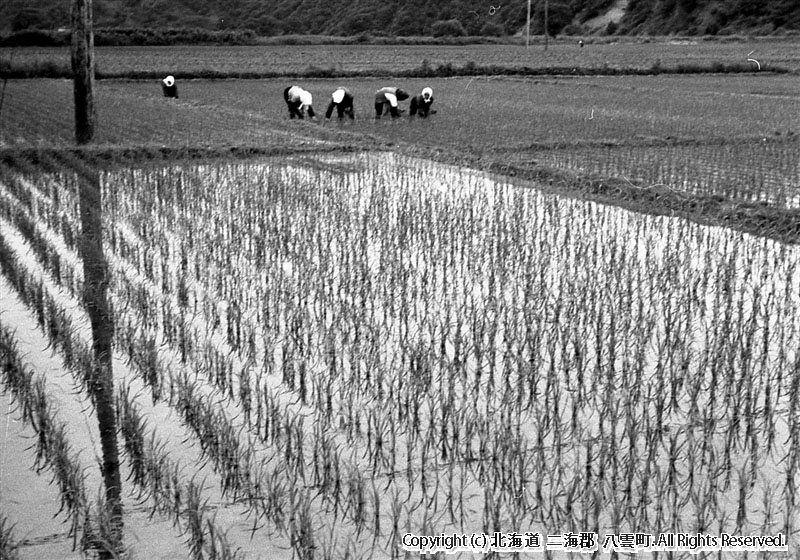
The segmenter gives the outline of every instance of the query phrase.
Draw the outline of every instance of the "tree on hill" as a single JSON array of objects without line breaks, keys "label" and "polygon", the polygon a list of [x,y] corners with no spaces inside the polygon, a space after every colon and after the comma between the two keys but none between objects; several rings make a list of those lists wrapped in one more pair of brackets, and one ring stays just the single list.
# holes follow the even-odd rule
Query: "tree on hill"
[{"label": "tree on hill", "polygon": [[458,19],[450,19],[449,20],[437,21],[432,24],[431,31],[434,37],[453,37],[464,36],[466,33],[464,27]]},{"label": "tree on hill", "polygon": [[4,5],[0,10],[0,21],[5,21],[10,31],[18,31],[30,29],[54,29],[68,27],[70,23],[69,3],[59,2],[54,2],[50,0],[4,0],[0,5]]},{"label": "tree on hill", "polygon": [[[95,27],[201,28],[212,30],[254,29],[262,35],[295,34],[321,34],[354,35],[366,33],[380,35],[431,35],[434,22],[458,20],[467,34],[481,34],[483,29],[495,35],[500,27],[505,34],[514,34],[526,26],[527,0],[509,0],[493,2],[482,0],[224,0],[93,0]],[[626,12],[619,24],[618,34],[665,34],[768,33],[773,31],[800,30],[800,11],[797,0],[629,0]],[[69,27],[69,0],[0,0],[0,33],[30,29],[53,29]],[[580,23],[603,13],[615,0],[549,0],[548,30],[553,36],[567,29],[580,29]],[[533,0],[532,30],[535,34],[543,31],[543,0]]]},{"label": "tree on hill", "polygon": [[750,32],[769,33],[778,30],[800,30],[800,10],[796,0],[731,0],[726,2],[721,0],[630,0],[627,11],[620,23],[620,32],[630,34],[669,34],[678,33],[691,34],[746,33]]},{"label": "tree on hill", "polygon": [[[568,0],[549,0],[548,5],[548,15],[547,22],[549,35],[553,36],[557,35],[572,22],[575,15],[573,8]],[[533,33],[542,34],[544,29],[544,3],[538,2],[532,15],[531,30]]]}]

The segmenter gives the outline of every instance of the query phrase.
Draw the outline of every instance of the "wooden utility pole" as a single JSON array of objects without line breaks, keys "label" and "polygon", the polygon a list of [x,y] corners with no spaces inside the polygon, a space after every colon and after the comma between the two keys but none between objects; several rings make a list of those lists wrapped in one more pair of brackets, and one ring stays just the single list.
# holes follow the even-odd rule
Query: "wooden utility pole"
[{"label": "wooden utility pole", "polygon": [[548,4],[548,0],[545,0],[544,19],[544,50],[546,51],[548,48],[548,8],[549,8]]},{"label": "wooden utility pole", "polygon": [[93,140],[95,127],[95,111],[93,90],[94,84],[94,49],[92,23],[92,0],[72,0],[72,10],[71,14],[72,22],[72,66],[74,81],[75,127],[76,140],[79,145],[88,144]]},{"label": "wooden utility pole", "polygon": [[[107,295],[109,280],[108,264],[103,253],[102,231],[103,227],[100,175],[96,169],[87,169],[78,163],[80,217],[81,221],[80,255],[83,262],[84,282],[83,302],[91,323],[93,344],[92,378],[90,388],[99,426],[102,455],[102,472],[105,490],[105,511],[100,514],[106,517],[107,523],[98,523],[95,527],[105,527],[97,537],[100,546],[99,555],[102,559],[117,558],[122,551],[123,533],[122,491],[117,438],[117,420],[112,363],[114,323]],[[94,49],[92,23],[92,0],[72,0],[72,65],[74,81],[75,136],[78,146],[92,143],[95,132],[96,112],[94,102]]]},{"label": "wooden utility pole", "polygon": [[531,0],[528,0],[527,7],[527,14],[526,37],[526,48],[529,48],[530,44],[530,32],[531,10]]}]

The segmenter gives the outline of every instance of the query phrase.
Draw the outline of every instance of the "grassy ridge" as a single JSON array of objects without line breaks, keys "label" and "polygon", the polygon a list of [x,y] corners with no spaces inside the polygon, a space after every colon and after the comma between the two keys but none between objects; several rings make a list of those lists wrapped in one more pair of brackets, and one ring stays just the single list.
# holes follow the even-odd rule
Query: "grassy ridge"
[{"label": "grassy ridge", "polygon": [[[619,76],[628,75],[757,73],[761,71],[752,64],[739,62],[730,63],[716,62],[709,64],[680,64],[674,67],[664,67],[656,63],[649,68],[623,67],[575,67],[553,66],[546,67],[479,65],[471,60],[462,65],[447,63],[435,66],[423,64],[415,68],[397,71],[383,70],[345,70],[332,67],[325,68],[312,65],[303,70],[293,71],[222,71],[209,69],[196,71],[175,71],[171,74],[178,79],[259,79],[284,78],[352,78],[375,77],[425,78],[439,78],[473,76]],[[52,61],[29,63],[16,63],[0,60],[0,79],[73,78],[71,69]],[[157,71],[96,71],[96,79],[118,79],[151,80],[162,79],[165,73]],[[773,73],[788,73],[788,68],[772,66],[767,70]]]},{"label": "grassy ridge", "polygon": [[[717,73],[759,71],[800,71],[800,51],[797,40],[746,40],[731,42],[663,40],[644,43],[594,43],[581,48],[575,41],[553,43],[547,50],[537,45],[526,48],[519,44],[422,45],[314,44],[238,46],[146,47],[97,47],[95,64],[100,78],[159,79],[168,74],[185,78],[265,78],[278,77],[311,78],[330,77],[342,78],[367,76],[436,77],[487,75],[602,75],[680,73]],[[66,78],[71,77],[69,48],[50,48],[0,49],[0,77],[15,78],[43,77]]]}]

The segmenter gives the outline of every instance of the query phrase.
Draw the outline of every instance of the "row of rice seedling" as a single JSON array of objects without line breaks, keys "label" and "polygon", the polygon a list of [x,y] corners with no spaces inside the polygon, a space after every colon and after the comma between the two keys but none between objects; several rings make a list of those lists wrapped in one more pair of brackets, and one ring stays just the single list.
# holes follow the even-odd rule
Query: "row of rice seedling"
[{"label": "row of rice seedling", "polygon": [[[132,361],[154,389],[154,397],[168,399],[181,413],[187,424],[191,426],[209,459],[220,473],[223,492],[244,501],[258,520],[262,519],[288,535],[301,557],[313,551],[316,538],[308,516],[313,498],[319,492],[308,484],[305,473],[303,417],[289,414],[265,381],[262,389],[255,389],[259,402],[243,399],[248,386],[238,381],[238,390],[232,390],[234,367],[228,352],[220,352],[207,346],[203,349],[200,344],[185,347],[172,340],[172,352],[164,352],[171,343],[164,339],[165,331],[146,327],[136,304],[122,298],[118,300],[131,310],[131,320],[123,319],[118,334],[118,344],[136,356]],[[330,480],[330,470],[343,468],[338,461],[328,461],[322,500],[333,504],[333,519],[346,512],[339,505],[343,500],[341,487]],[[225,402],[230,400],[240,404],[245,413],[239,420],[228,415]],[[259,442],[273,446],[256,454]],[[148,292],[146,290],[125,288],[120,293]],[[328,445],[328,454],[337,457],[339,452]],[[346,530],[340,522],[336,532],[343,536]],[[186,324],[181,318],[175,328],[183,330]],[[149,282],[130,274],[131,281]],[[325,550],[333,544],[320,545]],[[149,281],[150,288],[159,285]],[[203,352],[194,352],[194,346]],[[291,512],[303,513],[300,517]]]},{"label": "row of rice seedling", "polygon": [[[53,479],[58,483],[62,498],[60,513],[64,510],[68,516],[74,551],[79,536],[80,550],[104,557],[114,557],[117,529],[107,512],[102,492],[95,500],[89,500],[86,487],[100,484],[96,471],[82,467],[79,455],[87,451],[96,455],[98,450],[94,448],[94,437],[87,422],[95,410],[94,394],[89,388],[93,381],[94,360],[89,345],[81,336],[81,327],[74,328],[72,319],[80,305],[61,292],[47,268],[49,252],[34,253],[40,262],[31,259],[31,247],[25,238],[26,229],[16,230],[0,218],[0,266],[9,283],[3,282],[5,290],[16,290],[22,304],[28,307],[33,315],[28,325],[15,324],[4,331],[4,342],[13,361],[9,359],[3,368],[10,377],[5,384],[21,403],[22,416],[38,434],[36,471],[47,467],[55,471]],[[38,325],[49,347],[59,351],[64,368],[73,374],[64,375],[51,370],[52,365],[43,366],[45,373],[38,374],[32,391],[24,384],[14,383],[12,373],[17,372],[17,380],[30,382],[34,374],[32,367],[26,366],[16,354],[16,328],[27,329]],[[19,310],[10,291],[4,307],[12,317],[19,317]],[[27,341],[32,336],[27,332],[25,355],[41,352],[45,345],[37,346]],[[23,399],[35,397],[35,414],[30,411],[30,403]],[[78,447],[74,452],[67,439],[77,441]],[[42,358],[36,358],[40,368]],[[65,400],[58,395],[69,395]]]},{"label": "row of rice seedling", "polygon": [[[58,174],[58,180],[42,181],[38,170],[29,182],[24,175],[12,172],[7,166],[0,166],[4,186],[3,197],[3,208],[6,219],[13,220],[17,228],[23,231],[30,240],[34,250],[40,253],[48,250],[47,245],[53,245],[54,249],[49,249],[49,255],[40,255],[47,260],[55,259],[52,265],[57,279],[61,281],[58,260],[62,254],[67,255],[76,251],[79,234],[79,223],[72,223],[72,217],[79,215],[77,195],[74,176],[66,173]],[[33,170],[21,157],[16,165],[29,173]],[[72,268],[79,268],[77,257],[71,262]]]},{"label": "row of rice seedling", "polygon": [[[190,554],[195,558],[236,558],[242,556],[233,550],[215,520],[207,514],[208,492],[203,491],[204,484],[195,482],[195,472],[185,475],[179,465],[168,457],[175,452],[158,440],[152,431],[145,443],[147,425],[125,386],[119,399],[122,430],[131,466],[132,480],[139,489],[139,496],[150,496],[153,500],[153,513],[172,513],[176,524],[183,523]],[[47,283],[23,266],[8,264],[3,271],[13,282],[24,302],[39,315],[38,322],[54,347],[60,350],[66,367],[74,370],[76,378],[85,379],[91,367],[91,357],[87,344],[72,330],[70,318],[76,311],[66,309],[48,291]],[[64,489],[62,484],[62,506],[70,515],[73,534],[79,527],[83,531],[81,546],[85,549],[98,549],[110,540],[101,537],[110,529],[104,525],[105,517],[99,514],[89,517],[90,508],[103,512],[102,496],[94,508],[87,502],[77,518],[69,499],[87,499],[83,489],[86,470],[79,465],[73,468],[61,467],[54,478],[61,482],[61,471],[74,474],[81,487]],[[29,419],[39,434],[41,468],[48,466],[49,448],[70,450],[65,442],[66,423],[55,424],[50,416],[29,412],[30,404],[25,400],[21,405],[23,417]],[[20,388],[28,388],[34,372],[22,367],[17,356],[13,362],[3,353],[3,371],[8,375],[5,384],[15,395],[23,394]],[[53,380],[39,375],[31,392],[38,410],[51,411],[45,392]],[[13,354],[15,334],[4,327],[2,343],[9,356]],[[3,242],[0,247],[7,258],[4,263],[12,262],[14,251]],[[59,430],[49,430],[50,425],[57,426]]]},{"label": "row of rice seedling", "polygon": [[[73,296],[72,305],[68,300],[52,293],[58,283],[60,267],[54,265],[58,260],[51,257],[56,250],[40,232],[38,222],[11,196],[5,196],[3,208],[16,218],[17,231],[5,222],[0,223],[4,231],[14,238],[14,247],[9,246],[0,238],[5,259],[3,272],[13,283],[23,301],[35,312],[39,325],[50,340],[50,344],[61,352],[65,367],[73,370],[76,379],[88,394],[89,373],[92,368],[92,359],[87,343],[72,327],[72,319],[76,313],[81,314],[75,302],[82,295],[76,289],[66,297]],[[208,492],[203,491],[203,485],[194,481],[195,472],[190,473],[191,480],[183,487],[185,477],[175,463],[168,460],[167,455],[174,453],[174,448],[168,452],[155,442],[155,436],[151,434],[148,447],[128,445],[129,457],[134,483],[139,486],[140,496],[152,491],[153,498],[163,503],[156,503],[154,512],[173,511],[176,524],[185,519],[191,555],[196,558],[234,558],[241,555],[233,551],[215,521],[207,515]],[[123,397],[120,402],[129,404],[123,411],[125,444],[142,438],[145,427],[142,417],[130,413],[130,400]],[[76,260],[63,245],[54,244],[65,253],[55,253],[66,262]],[[16,256],[32,251],[39,264],[26,258],[24,263],[17,262]],[[86,524],[95,522],[87,517],[81,521],[87,534],[94,534],[98,529]],[[163,501],[165,489],[160,486],[166,480],[176,492],[165,491],[172,501]],[[36,380],[41,389],[53,381],[42,377]],[[84,546],[88,548],[102,545],[102,542],[92,543],[87,541]],[[102,498],[97,505],[99,512],[103,509]],[[85,472],[78,467],[77,472],[85,477]],[[13,334],[8,333],[7,339],[14,340]],[[108,527],[99,524],[100,532]],[[103,521],[104,517],[98,515],[97,520]],[[63,435],[64,423],[59,434]]]},{"label": "row of rice seedling", "polygon": [[149,500],[152,512],[170,516],[186,536],[190,558],[217,558],[222,560],[242,558],[241,551],[232,548],[225,533],[220,530],[213,515],[209,516],[207,505],[209,498],[204,496],[203,483],[196,481],[194,474],[186,481],[185,467],[171,457],[168,441],[159,438],[155,431],[148,428],[147,421],[135,397],[131,395],[130,386],[122,386],[117,397],[122,439],[131,463],[132,482],[140,488],[140,497],[145,497]]},{"label": "row of rice seedling", "polygon": [[14,526],[5,514],[0,514],[0,553],[2,553],[2,557],[8,560],[19,560],[18,550],[19,546],[14,533]]},{"label": "row of rice seedling", "polygon": [[[768,473],[780,472],[775,441],[791,431],[781,410],[792,390],[774,391],[774,383],[787,384],[793,356],[779,350],[798,327],[790,312],[797,295],[784,261],[771,255],[789,252],[785,247],[679,221],[631,217],[626,213],[477,182],[468,193],[437,187],[436,172],[377,164],[361,175],[324,162],[317,170],[245,165],[193,174],[183,169],[157,170],[151,188],[124,202],[124,212],[139,229],[140,240],[127,240],[142,251],[141,268],[153,272],[150,282],[188,286],[190,309],[210,330],[200,337],[223,339],[241,363],[261,365],[245,375],[249,389],[230,372],[224,375],[245,410],[244,394],[261,403],[264,389],[250,377],[275,380],[314,410],[314,417],[350,445],[364,445],[361,467],[418,497],[420,507],[461,502],[470,489],[451,490],[471,476],[497,493],[476,498],[485,525],[569,526],[581,522],[601,528],[693,521],[698,526],[726,517],[724,502],[737,503],[737,527],[753,523],[752,494],[774,494]],[[795,509],[790,490],[796,474],[790,466],[780,494],[789,506],[782,523],[790,529]],[[768,287],[770,297],[752,298],[752,288],[773,277],[784,278],[785,287]],[[714,501],[677,499],[676,480],[695,496],[719,494]],[[307,471],[324,472],[324,453],[313,453]],[[730,442],[740,442],[748,460],[732,458]],[[731,257],[715,274],[714,250]],[[177,185],[172,193],[159,197],[155,185]],[[205,186],[203,175],[215,178],[213,190]],[[762,352],[755,363],[749,356],[754,346]],[[796,446],[781,457],[790,465]],[[546,477],[543,465],[560,465]],[[755,329],[744,310],[759,318]],[[420,522],[429,516],[423,513],[407,521]],[[716,316],[727,320],[712,330]],[[776,517],[772,509],[757,521]],[[141,188],[144,172],[132,183]],[[226,301],[226,311],[211,303]],[[171,248],[159,255],[152,247]]]},{"label": "row of rice seedling", "polygon": [[[361,486],[359,485],[358,485],[354,488],[358,491],[359,495],[364,493],[360,490],[357,489]],[[335,499],[335,503],[338,503],[338,496],[336,496]],[[360,513],[358,518],[362,517]],[[259,405],[259,409],[260,411],[260,407]],[[376,494],[375,494],[376,496],[378,495]],[[363,507],[362,505],[361,507]],[[260,414],[259,415],[260,417]]]},{"label": "row of rice seedling", "polygon": [[[4,388],[12,395],[19,408],[23,421],[35,430],[36,463],[31,467],[38,471],[47,470],[52,473],[53,481],[58,485],[60,501],[59,509],[54,515],[65,514],[69,524],[69,534],[73,541],[73,549],[80,542],[80,550],[94,550],[102,546],[103,524],[99,523],[97,528],[93,528],[91,505],[87,495],[85,471],[77,450],[73,449],[67,437],[67,425],[60,417],[49,395],[45,376],[37,374],[24,363],[17,350],[13,327],[0,323],[0,371]],[[10,559],[14,553],[10,537],[11,532],[2,528],[4,543],[0,551],[8,552]]]},{"label": "row of rice seedling", "polygon": [[[261,484],[250,480],[249,476],[243,480],[231,477],[231,472],[240,468],[240,462],[236,459],[239,449],[248,450],[253,446],[240,445],[236,435],[225,419],[224,412],[220,412],[216,407],[206,402],[207,392],[195,389],[195,384],[183,377],[182,382],[171,388],[169,395],[170,400],[175,399],[177,408],[181,411],[187,423],[196,429],[197,435],[210,459],[216,463],[217,470],[221,473],[224,494],[232,489],[234,494],[232,499],[237,500],[236,493],[247,491],[251,506],[256,492]],[[300,539],[292,538],[296,545],[304,549],[312,549],[313,542],[308,527],[295,525],[296,515],[286,513],[281,499],[272,498],[266,501],[259,498],[258,503],[276,513],[279,525],[287,517],[290,521],[287,528],[292,534],[307,535]],[[208,525],[210,533],[209,540],[202,540],[203,534],[193,530],[190,537],[193,554],[201,554],[208,544],[215,545],[214,535],[220,535],[219,531],[211,531],[214,525]],[[36,255],[46,268],[53,261],[48,257],[50,246],[45,250],[34,251]],[[127,348],[127,332],[124,326],[119,335],[120,345]],[[48,299],[48,306],[42,306],[43,313],[52,312],[58,306]],[[275,487],[281,496],[286,488],[292,489],[286,481],[279,482],[282,486]],[[139,348],[147,348],[147,344],[130,346],[137,349],[137,358],[146,354]],[[242,461],[242,472],[247,472],[249,458]],[[220,447],[220,434],[228,443]],[[203,522],[197,522],[190,526],[203,528]],[[154,459],[157,464],[163,460],[163,455]],[[125,312],[118,315],[124,322]],[[220,426],[227,426],[227,432],[221,430]],[[34,236],[33,240],[41,240],[41,236]],[[142,360],[133,359],[137,366]],[[26,275],[14,271],[12,275]],[[14,200],[5,200],[10,206]],[[50,266],[50,274],[56,270]],[[306,506],[299,511],[308,511]],[[289,496],[294,496],[297,492],[291,492]],[[129,436],[125,442],[132,441]],[[175,499],[179,501],[181,493]],[[294,511],[295,507],[291,507],[289,511]],[[26,213],[24,218],[31,218]],[[191,517],[191,512],[184,512]],[[134,449],[142,447],[133,445]],[[291,457],[291,453],[287,453],[287,457]]]},{"label": "row of rice seedling", "polygon": [[790,343],[798,332],[794,247],[675,219],[649,217],[584,202],[558,198],[472,172],[384,156],[125,170],[104,175],[104,203],[118,343],[150,386],[155,400],[166,400],[180,410],[220,475],[224,491],[247,500],[255,515],[288,534],[302,558],[321,546],[330,557],[374,549],[395,555],[399,533],[486,530],[695,531],[794,532],[797,521],[797,356]]},{"label": "row of rice seedling", "polygon": [[541,153],[544,160],[551,165],[584,173],[592,173],[644,182],[644,186],[665,186],[688,196],[717,196],[739,201],[756,202],[783,207],[800,208],[800,172],[798,152],[800,145],[795,140],[783,141],[760,141],[708,146],[688,145],[658,146],[623,146],[547,151]]}]

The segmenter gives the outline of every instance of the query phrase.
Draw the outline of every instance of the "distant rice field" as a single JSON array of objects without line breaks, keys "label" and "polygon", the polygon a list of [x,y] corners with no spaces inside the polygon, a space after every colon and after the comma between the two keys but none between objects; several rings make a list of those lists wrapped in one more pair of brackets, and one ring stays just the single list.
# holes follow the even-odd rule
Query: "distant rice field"
[{"label": "distant rice field", "polygon": [[[771,39],[734,42],[687,41],[656,41],[649,43],[633,43],[587,44],[583,49],[578,46],[577,41],[565,40],[552,43],[546,52],[542,46],[496,45],[432,46],[426,45],[293,45],[237,46],[98,47],[96,53],[97,68],[101,72],[112,73],[158,71],[167,73],[209,70],[220,72],[298,72],[314,67],[347,71],[364,71],[395,72],[416,68],[426,61],[434,66],[448,63],[459,66],[471,61],[481,65],[544,67],[609,68],[625,68],[648,69],[653,67],[672,68],[682,65],[703,65],[745,63],[749,57],[758,60],[764,70],[777,67],[793,70],[800,70],[800,50],[796,41]],[[13,49],[0,49],[0,60],[8,60],[12,55],[17,62],[38,62],[52,60],[69,66],[69,52],[67,48],[35,48]]]},{"label": "distant rice field", "polygon": [[[353,143],[384,150],[396,144],[445,149],[455,154],[515,165],[542,164],[582,174],[597,174],[664,186],[689,194],[710,194],[797,208],[800,184],[800,95],[792,75],[708,76],[674,75],[533,79],[488,77],[390,80],[383,78],[320,80],[274,80],[179,81],[179,100],[164,100],[158,81],[100,81],[97,86],[98,144],[175,146],[248,145],[287,145],[315,138],[326,142]],[[4,110],[0,116],[0,142],[6,146],[52,146],[72,143],[72,84],[65,80],[8,81]],[[290,121],[281,94],[288,83],[299,83],[313,93],[316,110],[322,116],[334,88],[345,84],[355,95],[356,121]],[[393,83],[415,93],[427,85],[434,89],[437,114],[427,120],[374,120],[373,98],[375,89]]]}]

